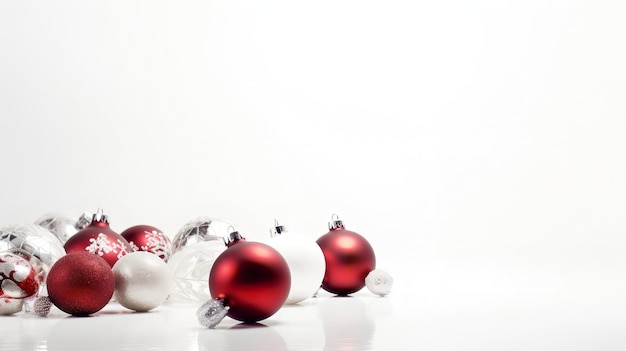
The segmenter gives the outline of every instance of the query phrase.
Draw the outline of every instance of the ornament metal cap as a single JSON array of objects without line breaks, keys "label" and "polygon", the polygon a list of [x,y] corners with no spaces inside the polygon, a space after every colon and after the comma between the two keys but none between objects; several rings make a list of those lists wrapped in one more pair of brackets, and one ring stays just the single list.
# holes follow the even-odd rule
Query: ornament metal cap
[{"label": "ornament metal cap", "polygon": [[279,224],[276,218],[274,221],[274,227],[270,229],[270,233],[271,237],[282,234],[283,232],[287,232],[287,230],[285,226]]},{"label": "ornament metal cap", "polygon": [[344,226],[342,220],[340,220],[338,215],[337,214],[333,214],[331,217],[331,221],[329,223],[328,221],[329,230],[340,229],[344,228]]},{"label": "ornament metal cap", "polygon": [[93,214],[91,223],[92,222],[103,222],[108,224],[109,223],[108,218],[108,216],[104,214],[102,209],[100,207],[95,214]]},{"label": "ornament metal cap", "polygon": [[229,234],[223,238],[225,245],[228,247],[232,246],[232,245],[241,240],[245,240],[245,237],[244,237],[237,231],[231,226],[228,227]]}]

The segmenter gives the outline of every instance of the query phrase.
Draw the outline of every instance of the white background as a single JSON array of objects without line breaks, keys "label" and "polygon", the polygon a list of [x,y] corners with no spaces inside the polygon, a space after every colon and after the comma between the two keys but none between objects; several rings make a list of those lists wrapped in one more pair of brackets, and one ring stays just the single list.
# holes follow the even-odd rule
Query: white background
[{"label": "white background", "polygon": [[73,215],[103,207],[117,232],[140,223],[155,225],[172,237],[185,222],[200,215],[216,216],[235,223],[249,239],[264,240],[274,219],[314,239],[325,233],[331,213],[339,213],[348,228],[368,237],[378,255],[378,266],[394,274],[399,291],[418,291],[433,298],[435,308],[455,310],[447,301],[478,306],[484,301],[498,301],[507,306],[589,306],[589,312],[571,334],[577,336],[597,317],[598,339],[615,346],[616,330],[626,324],[625,288],[626,174],[626,3],[619,1],[249,1],[2,1],[0,14],[0,225],[33,221],[47,211]]}]

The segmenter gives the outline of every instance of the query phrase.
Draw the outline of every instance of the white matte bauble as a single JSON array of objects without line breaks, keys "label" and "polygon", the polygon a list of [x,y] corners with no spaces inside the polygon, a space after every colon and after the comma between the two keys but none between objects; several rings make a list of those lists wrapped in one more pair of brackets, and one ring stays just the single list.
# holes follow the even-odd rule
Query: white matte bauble
[{"label": "white matte bauble", "polygon": [[321,249],[316,242],[297,233],[288,232],[281,226],[276,226],[281,229],[269,240],[266,243],[280,252],[287,262],[291,273],[291,288],[285,304],[295,304],[313,296],[320,287],[325,273],[325,261],[323,253]]},{"label": "white matte bauble", "polygon": [[115,264],[112,269],[115,277],[115,287],[114,298],[118,303],[127,308],[132,310],[141,312],[150,310],[158,306],[166,300],[171,290],[171,275],[166,263],[159,257],[149,252],[140,251],[133,252],[121,257]]}]

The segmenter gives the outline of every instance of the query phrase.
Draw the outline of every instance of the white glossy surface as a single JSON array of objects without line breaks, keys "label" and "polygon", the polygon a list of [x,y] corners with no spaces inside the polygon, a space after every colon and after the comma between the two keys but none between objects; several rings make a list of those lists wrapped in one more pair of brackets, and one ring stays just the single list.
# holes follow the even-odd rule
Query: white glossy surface
[{"label": "white glossy surface", "polygon": [[626,324],[626,304],[623,299],[624,287],[618,283],[611,286],[601,283],[601,279],[588,274],[574,274],[569,281],[564,273],[558,276],[528,271],[498,270],[488,267],[460,265],[447,265],[436,268],[417,269],[411,281],[409,276],[396,277],[397,283],[391,295],[385,298],[377,297],[365,290],[346,298],[333,297],[323,292],[316,298],[306,300],[299,305],[283,307],[277,314],[257,325],[243,325],[227,317],[215,330],[205,329],[198,324],[195,315],[196,306],[170,301],[149,313],[133,313],[114,303],[92,317],[71,317],[55,309],[47,319],[20,314],[0,318],[0,350],[207,350],[421,350],[622,350],[626,345],[623,329]]}]

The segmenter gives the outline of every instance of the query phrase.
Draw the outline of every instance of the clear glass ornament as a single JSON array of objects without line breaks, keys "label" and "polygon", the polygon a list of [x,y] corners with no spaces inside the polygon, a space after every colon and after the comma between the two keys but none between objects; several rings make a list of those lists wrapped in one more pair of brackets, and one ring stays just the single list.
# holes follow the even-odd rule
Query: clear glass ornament
[{"label": "clear glass ornament", "polygon": [[91,222],[92,214],[88,212],[84,212],[78,219],[55,213],[48,213],[37,219],[34,223],[47,229],[58,238],[61,243],[65,243],[68,239],[82,229],[83,229]]},{"label": "clear glass ornament", "polygon": [[233,225],[227,222],[209,217],[203,216],[194,219],[185,224],[178,232],[172,241],[172,253],[175,253],[187,247],[191,247],[198,243],[203,242],[217,240],[222,241],[224,237],[227,237],[231,231]]},{"label": "clear glass ornament", "polygon": [[36,224],[25,224],[21,225],[11,225],[0,228],[0,252],[8,252],[17,254],[27,259],[34,268],[44,273],[44,277],[56,261],[65,255],[65,251],[59,239],[48,230]]},{"label": "clear glass ornament", "polygon": [[194,245],[188,246],[174,253],[169,259],[167,264],[171,271],[174,284],[172,290],[171,297],[198,302],[203,302],[211,298],[208,282],[209,275],[214,262],[217,258],[226,248],[226,247],[221,239],[195,243]]}]

